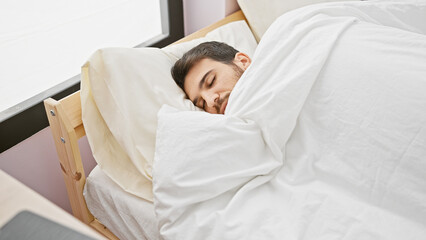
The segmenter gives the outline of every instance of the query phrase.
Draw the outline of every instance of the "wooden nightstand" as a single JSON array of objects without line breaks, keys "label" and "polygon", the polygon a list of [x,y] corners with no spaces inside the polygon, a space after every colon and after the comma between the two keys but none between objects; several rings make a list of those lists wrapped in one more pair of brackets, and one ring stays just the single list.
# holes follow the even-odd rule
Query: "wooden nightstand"
[{"label": "wooden nightstand", "polygon": [[41,216],[88,236],[97,239],[106,239],[106,238],[65,211],[52,203],[31,189],[21,183],[1,170],[0,171],[0,227],[6,224],[11,219],[20,212],[24,210],[28,210]]}]

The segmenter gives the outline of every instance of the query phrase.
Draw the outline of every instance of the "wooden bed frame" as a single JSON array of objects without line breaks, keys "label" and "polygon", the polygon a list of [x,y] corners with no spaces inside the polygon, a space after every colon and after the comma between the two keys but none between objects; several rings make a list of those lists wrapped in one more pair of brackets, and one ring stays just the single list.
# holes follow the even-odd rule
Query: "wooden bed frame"
[{"label": "wooden bed frame", "polygon": [[[86,135],[81,114],[81,106],[80,91],[78,91],[58,101],[51,98],[44,100],[45,109],[47,114],[59,159],[60,165],[65,182],[73,214],[77,218],[98,231],[110,239],[119,239],[111,232],[91,214],[87,207],[83,194],[83,190],[86,178],[80,153],[78,142],[80,138]],[[243,20],[247,21],[241,10],[240,10],[217,22],[190,35],[172,44],[184,42],[205,36],[209,32],[223,25],[234,21]]]}]

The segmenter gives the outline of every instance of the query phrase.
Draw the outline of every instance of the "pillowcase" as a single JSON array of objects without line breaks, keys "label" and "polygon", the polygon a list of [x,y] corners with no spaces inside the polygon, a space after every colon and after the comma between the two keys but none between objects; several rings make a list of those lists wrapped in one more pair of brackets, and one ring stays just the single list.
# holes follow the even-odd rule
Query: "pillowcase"
[{"label": "pillowcase", "polygon": [[326,2],[341,1],[352,1],[350,0],[268,0],[266,5],[264,0],[238,0],[238,3],[246,18],[258,43],[265,32],[275,19],[285,13],[294,9],[313,4]]},{"label": "pillowcase", "polygon": [[[242,21],[235,21],[222,26],[208,33],[205,37],[182,43],[168,46],[162,49],[168,54],[169,54],[177,60],[181,58],[183,54],[200,43],[208,41],[219,41],[224,42],[238,50],[238,51],[246,53],[248,56],[252,57],[257,46],[257,43],[254,37],[252,32],[245,21],[241,20]],[[237,32],[239,34],[234,34]]]},{"label": "pillowcase", "polygon": [[98,164],[107,175],[126,191],[143,198],[152,201],[152,167],[155,149],[155,140],[157,125],[157,113],[163,104],[167,104],[181,110],[197,110],[191,101],[186,99],[184,93],[175,83],[170,74],[170,70],[176,60],[182,56],[188,50],[202,42],[215,40],[225,42],[252,57],[257,44],[245,21],[238,21],[223,26],[209,33],[206,37],[160,49],[154,48],[111,48],[101,49],[94,53],[82,68],[81,94],[82,106],[82,118],[93,155]]}]

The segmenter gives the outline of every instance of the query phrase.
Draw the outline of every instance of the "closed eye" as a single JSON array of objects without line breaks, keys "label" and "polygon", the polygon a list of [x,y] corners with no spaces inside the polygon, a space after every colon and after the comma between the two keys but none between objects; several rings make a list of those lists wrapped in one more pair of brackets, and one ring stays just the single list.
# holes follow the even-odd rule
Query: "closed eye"
[{"label": "closed eye", "polygon": [[213,83],[214,84],[216,77],[215,75],[209,85],[209,87],[212,87]]}]

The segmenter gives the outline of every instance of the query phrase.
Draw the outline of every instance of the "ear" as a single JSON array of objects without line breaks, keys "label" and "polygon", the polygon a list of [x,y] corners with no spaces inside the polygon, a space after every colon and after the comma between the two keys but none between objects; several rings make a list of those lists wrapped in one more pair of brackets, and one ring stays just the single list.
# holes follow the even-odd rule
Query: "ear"
[{"label": "ear", "polygon": [[244,70],[246,70],[251,63],[251,59],[250,58],[247,54],[241,52],[237,52],[234,58],[234,63],[236,64]]}]

